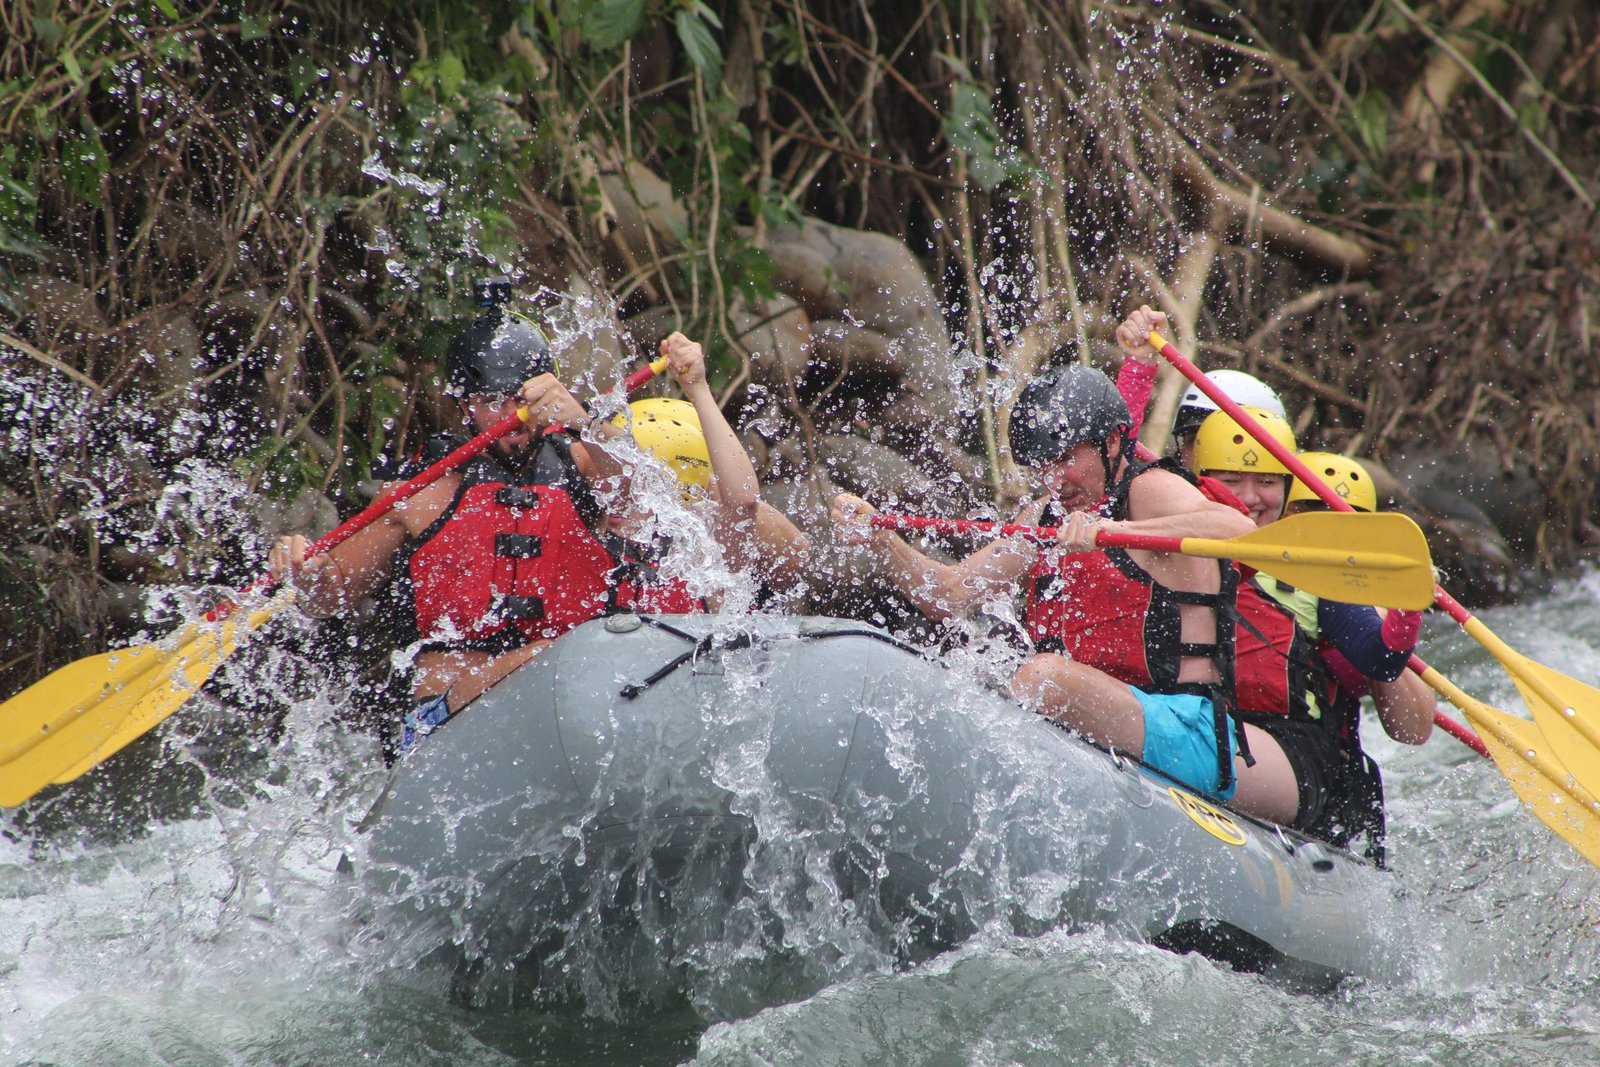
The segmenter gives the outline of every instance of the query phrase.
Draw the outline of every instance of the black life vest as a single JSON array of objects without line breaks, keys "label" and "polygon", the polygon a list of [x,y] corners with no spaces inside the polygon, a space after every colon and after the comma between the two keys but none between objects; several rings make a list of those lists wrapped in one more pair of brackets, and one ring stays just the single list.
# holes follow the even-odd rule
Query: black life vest
[{"label": "black life vest", "polygon": [[[1160,584],[1123,549],[1108,549],[1089,552],[1041,551],[1030,576],[1024,620],[1029,635],[1040,652],[1059,652],[1141,690],[1154,693],[1196,693],[1211,698],[1217,732],[1219,783],[1226,790],[1234,776],[1226,741],[1226,716],[1232,708],[1235,586],[1239,574],[1231,566],[1218,562],[1219,590],[1214,593],[1179,591]],[[1194,485],[1194,476],[1170,460],[1136,461],[1129,454],[1127,473],[1097,510],[1114,521],[1127,518],[1129,493],[1134,479],[1155,467],[1176,473]],[[1210,642],[1184,642],[1181,633],[1180,605],[1198,605],[1210,610],[1215,621],[1215,639]],[[1201,656],[1212,660],[1219,680],[1214,683],[1180,683],[1179,670],[1184,656]],[[1048,509],[1041,522],[1052,525],[1061,520]],[[1238,737],[1239,750],[1249,758],[1241,731]]]}]

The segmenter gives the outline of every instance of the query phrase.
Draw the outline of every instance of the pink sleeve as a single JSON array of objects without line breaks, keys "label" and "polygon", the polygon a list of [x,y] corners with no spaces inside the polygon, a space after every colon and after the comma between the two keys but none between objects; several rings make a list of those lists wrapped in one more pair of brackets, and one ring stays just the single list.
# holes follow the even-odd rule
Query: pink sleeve
[{"label": "pink sleeve", "polygon": [[1357,696],[1366,696],[1370,691],[1370,681],[1341,653],[1331,646],[1321,650],[1321,654],[1328,669],[1340,686]]},{"label": "pink sleeve", "polygon": [[1130,435],[1137,437],[1143,425],[1146,410],[1159,367],[1130,358],[1125,358],[1120,369],[1116,384],[1118,391],[1128,406],[1132,419]]},{"label": "pink sleeve", "polygon": [[1389,612],[1384,618],[1380,632],[1385,647],[1392,652],[1410,652],[1417,644],[1422,616],[1420,612],[1396,609]]}]

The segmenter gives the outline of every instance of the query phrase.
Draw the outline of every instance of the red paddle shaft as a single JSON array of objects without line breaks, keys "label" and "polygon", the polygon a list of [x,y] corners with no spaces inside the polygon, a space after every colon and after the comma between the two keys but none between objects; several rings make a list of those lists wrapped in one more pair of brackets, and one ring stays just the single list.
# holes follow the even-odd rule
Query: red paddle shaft
[{"label": "red paddle shaft", "polygon": [[[952,535],[989,533],[1001,537],[1020,536],[1036,542],[1052,542],[1058,539],[1059,527],[1036,526],[981,520],[965,520],[880,513],[875,513],[869,519],[869,524],[875,527],[901,531],[929,532]],[[1156,552],[1182,552],[1184,538],[1101,530],[1096,532],[1095,543],[1098,547],[1144,550]]]}]

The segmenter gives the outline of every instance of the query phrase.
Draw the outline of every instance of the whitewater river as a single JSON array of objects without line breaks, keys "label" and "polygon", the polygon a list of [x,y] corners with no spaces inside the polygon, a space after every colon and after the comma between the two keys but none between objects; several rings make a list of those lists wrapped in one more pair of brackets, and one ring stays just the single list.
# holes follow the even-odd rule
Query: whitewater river
[{"label": "whitewater river", "polygon": [[[168,726],[200,735],[167,737],[171,758],[146,789],[187,789],[187,816],[62,800],[23,824],[16,814],[0,817],[0,1063],[80,1065],[385,1064],[1107,1064],[1592,1064],[1600,1061],[1600,874],[1529,816],[1494,769],[1442,733],[1419,751],[1373,740],[1389,784],[1397,944],[1407,945],[1407,964],[1392,979],[1347,981],[1331,995],[1294,994],[1191,956],[1181,957],[1095,931],[1021,935],[995,928],[928,962],[900,969],[878,962],[881,945],[841,950],[837,980],[791,993],[780,962],[713,956],[715,996],[614,1004],[608,1016],[557,1002],[460,996],[437,968],[396,965],[340,864],[378,782],[372,742],[325,725],[331,696],[311,691],[293,708],[281,740],[236,752],[182,716]],[[1590,682],[1600,679],[1600,577],[1588,576],[1526,605],[1483,613],[1491,628],[1528,656]],[[1424,655],[1467,690],[1502,707],[1522,708],[1504,671],[1443,620],[1430,621]]]}]

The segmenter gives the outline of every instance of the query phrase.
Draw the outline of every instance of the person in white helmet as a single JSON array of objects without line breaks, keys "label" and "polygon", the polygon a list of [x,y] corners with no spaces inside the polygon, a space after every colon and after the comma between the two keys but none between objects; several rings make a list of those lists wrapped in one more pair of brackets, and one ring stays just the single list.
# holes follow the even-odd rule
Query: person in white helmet
[{"label": "person in white helmet", "polygon": [[[1168,315],[1142,304],[1117,329],[1117,340],[1125,358],[1115,382],[1133,417],[1131,433],[1136,438],[1142,429],[1145,408],[1153,391],[1160,360],[1144,340],[1152,329],[1167,334],[1170,330]],[[1239,405],[1263,409],[1287,422],[1286,407],[1276,393],[1261,380],[1245,372],[1225,368],[1207,374],[1208,379]],[[1174,419],[1172,433],[1178,444],[1177,459],[1185,469],[1193,470],[1194,441],[1200,426],[1219,406],[1191,383],[1184,393]],[[1156,458],[1152,452],[1138,457],[1147,460]]]},{"label": "person in white helmet", "polygon": [[[1287,422],[1286,408],[1276,392],[1259,379],[1245,372],[1225,368],[1209,372],[1206,377],[1239,406],[1262,409]],[[1183,395],[1174,420],[1173,434],[1178,444],[1178,459],[1185,468],[1192,469],[1195,440],[1201,424],[1220,407],[1195,385],[1190,384]]]}]

